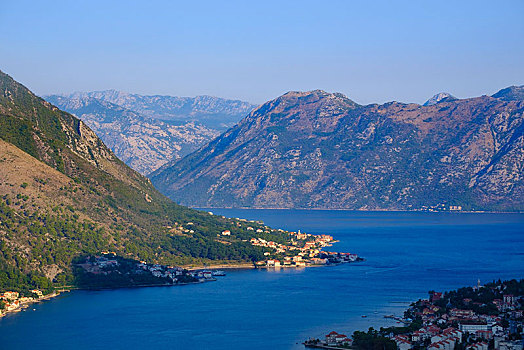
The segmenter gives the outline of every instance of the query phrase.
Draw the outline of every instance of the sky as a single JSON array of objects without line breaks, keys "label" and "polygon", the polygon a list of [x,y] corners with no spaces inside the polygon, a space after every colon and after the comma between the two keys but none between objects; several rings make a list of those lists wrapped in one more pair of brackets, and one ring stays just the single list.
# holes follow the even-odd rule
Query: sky
[{"label": "sky", "polygon": [[461,98],[492,94],[504,87],[524,84],[524,0],[509,1],[386,1],[285,0],[275,1],[124,1],[94,0],[46,1],[0,0],[0,69],[40,95],[84,91],[115,89],[133,93],[184,96],[209,95],[243,100],[259,104],[289,91],[322,89],[331,92],[341,92],[360,104],[396,101],[421,103],[443,90]]}]

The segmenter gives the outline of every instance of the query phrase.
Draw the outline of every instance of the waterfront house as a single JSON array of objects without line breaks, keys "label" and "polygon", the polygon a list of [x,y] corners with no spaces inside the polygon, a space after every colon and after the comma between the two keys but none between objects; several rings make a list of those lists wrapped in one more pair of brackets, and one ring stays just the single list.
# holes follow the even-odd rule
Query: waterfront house
[{"label": "waterfront house", "polygon": [[280,261],[275,259],[271,259],[266,262],[267,267],[280,267],[281,265]]},{"label": "waterfront house", "polygon": [[325,338],[326,344],[331,345],[336,345],[336,337],[338,334],[337,332],[333,331],[331,332],[325,336]]},{"label": "waterfront house", "polygon": [[333,331],[328,334],[327,334],[325,338],[326,339],[325,341],[328,346],[336,346],[338,345],[351,346],[353,342],[354,341],[346,336],[347,335],[337,333]]},{"label": "waterfront house", "polygon": [[328,260],[327,259],[317,258],[312,258],[311,261],[312,264],[319,265],[323,265],[327,264]]}]

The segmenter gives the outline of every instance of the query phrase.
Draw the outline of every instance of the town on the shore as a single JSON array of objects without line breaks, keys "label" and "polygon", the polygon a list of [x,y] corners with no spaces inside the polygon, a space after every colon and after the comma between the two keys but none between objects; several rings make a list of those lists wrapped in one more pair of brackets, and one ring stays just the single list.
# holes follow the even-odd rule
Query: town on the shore
[{"label": "town on the shore", "polygon": [[[321,249],[332,245],[335,241],[332,236],[323,234],[317,235],[299,232],[287,232],[292,237],[289,244],[282,244],[271,241],[267,241],[261,238],[252,238],[250,241],[253,246],[258,246],[272,249],[273,253],[267,252],[263,254],[268,258],[255,263],[255,267],[267,267],[271,268],[286,267],[301,267],[337,264],[364,260],[356,254],[337,252],[328,252]],[[275,258],[280,255],[281,259]],[[260,228],[257,232],[262,231]]]},{"label": "town on the shore", "polygon": [[[128,287],[168,286],[215,281],[217,276],[225,276],[225,272],[221,270],[213,270],[205,267],[193,269],[149,263],[119,256],[116,252],[103,251],[98,254],[80,257],[74,262],[73,267],[77,284],[58,290],[39,291],[41,290],[5,291],[0,295],[0,317],[12,312],[17,312],[28,308],[30,304],[55,297],[62,292],[77,288],[86,289],[102,289]],[[250,240],[251,245],[266,248],[264,255],[265,259],[247,264],[242,267],[267,268],[299,268],[313,266],[333,265],[364,260],[356,254],[335,252],[328,252],[321,250],[336,242],[331,235],[317,235],[306,233],[275,230],[265,226],[266,230],[278,231],[291,238],[284,243],[279,243],[258,237]],[[226,230],[221,232],[220,236],[231,236],[231,231]],[[266,231],[248,226],[247,229],[262,233]]]},{"label": "town on the shore", "polygon": [[483,286],[479,283],[474,287],[468,287],[445,293],[430,291],[429,298],[420,300],[412,304],[403,316],[386,315],[383,317],[395,319],[404,326],[375,329],[371,328],[366,332],[357,331],[351,336],[334,331],[327,333],[323,339],[312,338],[305,341],[304,346],[311,348],[336,349],[377,349],[406,350],[417,349],[440,350],[489,350],[493,349],[508,350],[523,350],[524,280],[496,281]]},{"label": "town on the shore", "polygon": [[17,312],[21,311],[26,308],[31,304],[37,302],[49,299],[58,295],[60,293],[56,291],[46,295],[39,289],[34,289],[29,291],[28,295],[22,295],[18,292],[12,291],[7,291],[1,294],[0,295],[0,318],[11,312]]}]

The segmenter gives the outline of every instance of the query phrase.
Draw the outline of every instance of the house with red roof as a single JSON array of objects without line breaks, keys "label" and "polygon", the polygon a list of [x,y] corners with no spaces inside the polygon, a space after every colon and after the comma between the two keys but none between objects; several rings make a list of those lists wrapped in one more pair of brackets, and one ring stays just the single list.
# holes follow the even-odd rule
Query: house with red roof
[{"label": "house with red roof", "polygon": [[409,341],[407,336],[405,335],[398,335],[393,338],[393,339],[397,345],[398,349],[401,350],[409,350],[413,347],[411,342]]}]

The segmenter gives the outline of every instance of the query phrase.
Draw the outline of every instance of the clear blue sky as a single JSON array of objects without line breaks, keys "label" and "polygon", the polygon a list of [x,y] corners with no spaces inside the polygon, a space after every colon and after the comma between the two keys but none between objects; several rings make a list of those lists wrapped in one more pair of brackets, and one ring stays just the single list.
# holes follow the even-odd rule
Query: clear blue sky
[{"label": "clear blue sky", "polygon": [[287,91],[320,89],[341,92],[360,103],[384,102],[393,100],[420,103],[439,91],[447,91],[461,98],[490,94],[506,86],[524,84],[524,1],[423,1],[284,1],[100,1],[96,0],[46,1],[0,0],[0,68],[39,94],[110,89],[147,94],[190,96],[206,94],[261,103]]}]

